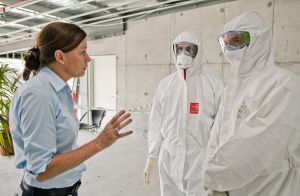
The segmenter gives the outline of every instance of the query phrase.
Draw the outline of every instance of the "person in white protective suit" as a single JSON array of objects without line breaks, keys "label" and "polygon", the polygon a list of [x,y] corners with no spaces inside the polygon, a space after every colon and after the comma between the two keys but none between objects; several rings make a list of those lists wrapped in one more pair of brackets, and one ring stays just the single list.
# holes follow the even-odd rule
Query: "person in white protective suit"
[{"label": "person in white protective suit", "polygon": [[225,56],[230,63],[230,76],[222,98],[221,105],[214,124],[208,146],[207,156],[203,165],[203,179],[205,187],[209,189],[224,192],[231,196],[300,196],[300,190],[300,78],[293,73],[275,66],[271,47],[272,35],[271,30],[260,15],[254,11],[245,13],[226,24],[224,33],[219,38]]},{"label": "person in white protective suit", "polygon": [[221,81],[207,74],[202,72],[201,63],[202,58],[201,35],[195,32],[181,32],[174,41],[172,45],[172,50],[176,64],[177,72],[173,73],[161,80],[155,95],[152,108],[149,119],[148,134],[148,157],[144,172],[144,180],[148,185],[153,165],[157,157],[160,180],[161,196],[200,196],[205,194],[204,188],[201,177],[201,168],[205,155],[206,148],[215,116],[219,107],[223,85]]}]

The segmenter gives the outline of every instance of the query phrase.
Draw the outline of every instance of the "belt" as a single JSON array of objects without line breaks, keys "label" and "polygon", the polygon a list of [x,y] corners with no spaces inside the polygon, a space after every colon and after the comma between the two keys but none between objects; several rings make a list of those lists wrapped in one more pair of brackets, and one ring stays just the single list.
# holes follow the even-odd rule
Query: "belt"
[{"label": "belt", "polygon": [[31,186],[26,183],[23,178],[20,186],[24,196],[30,195],[31,196],[66,196],[76,194],[81,184],[81,182],[80,180],[78,181],[73,185],[69,187],[59,188],[44,189]]}]

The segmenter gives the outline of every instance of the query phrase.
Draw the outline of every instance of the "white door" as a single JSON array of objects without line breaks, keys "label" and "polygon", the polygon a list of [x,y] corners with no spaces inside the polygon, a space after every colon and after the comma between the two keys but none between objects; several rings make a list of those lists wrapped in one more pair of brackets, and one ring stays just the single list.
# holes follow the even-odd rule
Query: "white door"
[{"label": "white door", "polygon": [[106,115],[102,122],[102,127],[107,123],[116,112],[116,59],[116,55],[107,55],[105,56],[92,56],[92,61],[91,66],[92,69],[90,81],[91,83],[91,95],[90,93],[91,98],[90,102],[92,107],[99,107],[107,109]]}]

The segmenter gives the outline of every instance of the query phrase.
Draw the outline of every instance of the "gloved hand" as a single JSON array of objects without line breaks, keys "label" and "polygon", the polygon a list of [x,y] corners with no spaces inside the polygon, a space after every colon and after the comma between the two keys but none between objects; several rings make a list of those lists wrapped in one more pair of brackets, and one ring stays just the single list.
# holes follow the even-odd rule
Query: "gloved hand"
[{"label": "gloved hand", "polygon": [[153,167],[153,166],[155,162],[156,158],[154,158],[148,157],[147,160],[144,170],[144,174],[143,172],[144,176],[143,174],[145,184],[147,184],[147,186],[150,182],[150,177]]},{"label": "gloved hand", "polygon": [[209,189],[207,189],[206,192],[206,196],[228,196],[230,195],[226,192],[220,192]]}]

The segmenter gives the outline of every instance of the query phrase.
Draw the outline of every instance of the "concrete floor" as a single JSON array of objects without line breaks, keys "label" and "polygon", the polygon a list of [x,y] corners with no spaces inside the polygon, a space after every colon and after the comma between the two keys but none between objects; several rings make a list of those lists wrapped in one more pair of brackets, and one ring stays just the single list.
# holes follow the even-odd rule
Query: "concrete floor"
[{"label": "concrete floor", "polygon": [[[83,173],[82,184],[79,190],[79,196],[140,196],[140,195],[147,196],[160,196],[157,166],[153,169],[153,176],[151,176],[151,181],[150,185],[146,186],[143,181],[143,171],[146,160],[147,146],[146,140],[142,134],[135,133],[120,140],[109,148],[99,153],[84,163],[87,165],[87,171]],[[0,162],[1,166],[0,169],[0,196],[9,196],[13,195],[17,192],[20,181],[22,177],[22,171],[15,168],[13,157],[9,158],[0,156]],[[81,131],[79,133],[78,143],[83,144],[92,139],[93,139],[93,134],[89,132]]]}]

